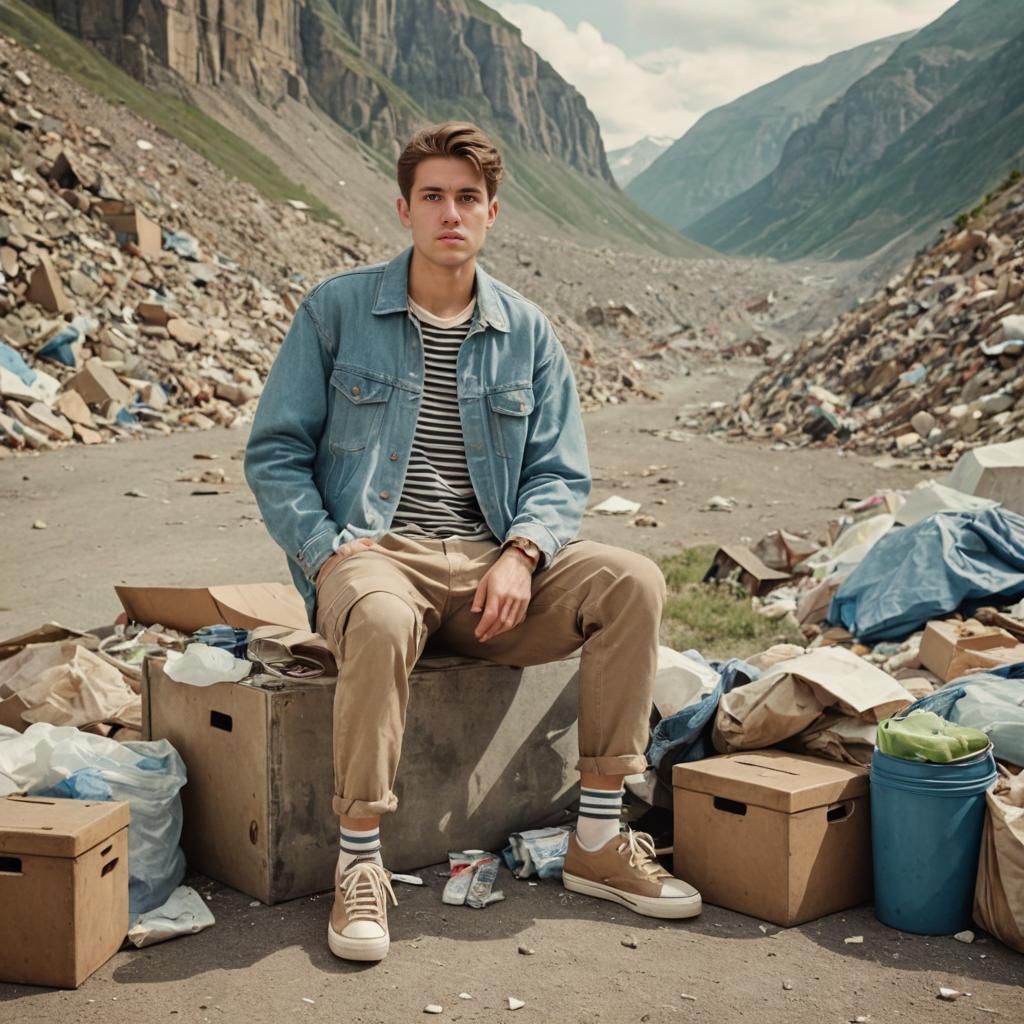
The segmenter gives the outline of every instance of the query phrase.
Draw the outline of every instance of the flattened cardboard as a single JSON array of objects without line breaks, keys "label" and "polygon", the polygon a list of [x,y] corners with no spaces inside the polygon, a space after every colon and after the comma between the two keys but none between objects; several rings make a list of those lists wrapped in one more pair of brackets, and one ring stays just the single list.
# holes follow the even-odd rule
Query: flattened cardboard
[{"label": "flattened cardboard", "polygon": [[718,549],[709,568],[704,577],[704,582],[725,579],[738,569],[738,578],[741,585],[753,596],[761,595],[791,579],[790,575],[770,568],[750,549],[742,545],[730,545]]},{"label": "flattened cardboard", "polygon": [[698,888],[706,902],[789,927],[869,901],[872,897],[870,816],[867,769],[773,750],[731,754],[673,768],[675,826],[673,872]]},{"label": "flattened cardboard", "polygon": [[1024,646],[1010,633],[1000,628],[983,626],[975,620],[936,620],[928,623],[923,634],[918,657],[921,664],[947,682],[973,672],[1024,661]]},{"label": "flattened cardboard", "polygon": [[252,629],[262,625],[284,626],[293,629],[308,630],[309,624],[303,601],[293,585],[278,583],[257,583],[206,587],[138,587],[116,586],[115,590],[129,619],[145,625],[157,624],[191,633],[205,626],[223,623],[239,628]]}]

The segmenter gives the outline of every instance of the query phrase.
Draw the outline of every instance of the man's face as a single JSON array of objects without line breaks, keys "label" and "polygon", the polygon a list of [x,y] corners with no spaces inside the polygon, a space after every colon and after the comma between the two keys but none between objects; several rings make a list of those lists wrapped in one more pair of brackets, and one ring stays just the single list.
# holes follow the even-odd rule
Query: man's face
[{"label": "man's face", "polygon": [[455,157],[431,157],[420,162],[416,169],[409,202],[402,197],[397,199],[397,211],[402,224],[411,230],[413,243],[417,253],[439,267],[456,268],[473,259],[482,247],[487,231],[494,222],[498,212],[497,198],[488,201],[484,177],[467,158]]}]

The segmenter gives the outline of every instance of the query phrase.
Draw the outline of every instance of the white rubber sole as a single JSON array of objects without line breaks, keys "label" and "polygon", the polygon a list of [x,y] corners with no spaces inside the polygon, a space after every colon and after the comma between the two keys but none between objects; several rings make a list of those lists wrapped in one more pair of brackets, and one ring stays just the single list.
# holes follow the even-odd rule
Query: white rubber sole
[{"label": "white rubber sole", "polygon": [[605,884],[581,878],[567,873],[563,873],[563,883],[565,888],[571,891],[616,903],[643,916],[664,919],[683,919],[698,916],[702,910],[702,901],[699,894],[692,897],[649,897],[623,892]]},{"label": "white rubber sole", "polygon": [[334,955],[340,958],[353,961],[374,962],[383,960],[389,952],[390,940],[388,935],[375,939],[357,939],[347,938],[335,933],[329,923],[328,928],[328,944],[331,951]]}]

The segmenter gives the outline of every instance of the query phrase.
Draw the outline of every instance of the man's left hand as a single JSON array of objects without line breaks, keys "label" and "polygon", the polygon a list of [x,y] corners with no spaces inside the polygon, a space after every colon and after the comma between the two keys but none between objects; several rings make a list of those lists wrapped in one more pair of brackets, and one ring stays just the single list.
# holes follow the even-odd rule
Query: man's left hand
[{"label": "man's left hand", "polygon": [[481,580],[475,594],[471,610],[475,613],[484,612],[473,634],[479,642],[485,643],[493,637],[516,627],[524,620],[532,593],[532,569],[527,558],[516,549],[507,548]]}]

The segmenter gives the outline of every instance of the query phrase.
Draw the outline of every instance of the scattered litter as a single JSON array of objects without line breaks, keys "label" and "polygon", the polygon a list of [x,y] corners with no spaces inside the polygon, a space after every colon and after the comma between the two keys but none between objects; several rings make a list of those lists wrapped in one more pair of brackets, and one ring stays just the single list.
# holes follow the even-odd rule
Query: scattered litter
[{"label": "scattered litter", "polygon": [[417,886],[422,886],[425,884],[423,879],[415,875],[399,873],[392,873],[390,877],[392,881]]},{"label": "scattered litter", "polygon": [[252,662],[236,658],[229,652],[219,648],[200,643],[190,643],[183,654],[168,650],[165,671],[168,677],[178,682],[199,686],[206,686],[221,682],[237,682],[249,675],[252,668]]},{"label": "scattered litter", "polygon": [[127,933],[127,939],[138,949],[181,936],[195,934],[215,924],[214,916],[198,893],[190,887],[178,886],[165,903],[154,910],[139,915]]},{"label": "scattered litter", "polygon": [[684,993],[680,993],[679,998],[683,1000],[690,1001],[698,1001],[696,996]]},{"label": "scattered litter", "polygon": [[715,495],[707,500],[706,504],[702,507],[701,511],[715,511],[730,512],[739,504],[736,498],[718,495]]},{"label": "scattered litter", "polygon": [[946,1001],[955,1001],[961,998],[970,996],[971,994],[967,992],[963,992],[949,987],[940,987],[936,998]]},{"label": "scattered litter", "polygon": [[516,878],[523,879],[535,875],[543,879],[561,877],[571,829],[563,827],[550,827],[515,833],[509,836],[509,844],[502,852],[503,859]]},{"label": "scattered litter", "polygon": [[863,944],[864,940],[863,936],[859,935],[845,937],[844,942],[846,944]]},{"label": "scattered litter", "polygon": [[500,863],[499,856],[480,850],[449,852],[449,879],[442,896],[442,902],[449,905],[464,905],[477,909],[481,909],[505,899],[502,891],[491,891],[497,877]]},{"label": "scattered litter", "polygon": [[593,512],[605,515],[635,515],[641,509],[641,503],[613,495],[592,508]]},{"label": "scattered litter", "polygon": [[313,1005],[314,1004],[314,1000],[308,997],[302,997],[302,1001],[309,1004]]}]

